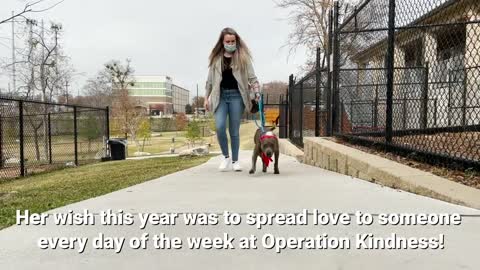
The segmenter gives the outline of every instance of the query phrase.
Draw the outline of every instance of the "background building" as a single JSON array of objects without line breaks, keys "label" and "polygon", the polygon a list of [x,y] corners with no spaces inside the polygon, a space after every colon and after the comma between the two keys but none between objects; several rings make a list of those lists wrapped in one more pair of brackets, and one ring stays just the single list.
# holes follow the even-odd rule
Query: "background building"
[{"label": "background building", "polygon": [[189,102],[189,90],[183,88],[176,85],[172,84],[173,96],[173,104],[174,108],[173,108],[175,113],[185,113],[185,106],[190,103]]},{"label": "background building", "polygon": [[135,76],[135,85],[129,89],[130,95],[141,101],[147,109],[150,115],[170,115],[174,113],[185,112],[185,107],[189,102],[189,90],[183,88],[173,84],[171,77],[167,76]]}]

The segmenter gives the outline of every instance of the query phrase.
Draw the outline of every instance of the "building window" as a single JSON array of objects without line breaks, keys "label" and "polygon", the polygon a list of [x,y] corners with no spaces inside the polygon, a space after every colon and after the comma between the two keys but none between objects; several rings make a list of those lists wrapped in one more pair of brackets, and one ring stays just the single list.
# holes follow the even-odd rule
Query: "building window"
[{"label": "building window", "polygon": [[437,56],[439,61],[447,60],[459,56],[463,56],[465,51],[466,35],[466,29],[465,25],[459,25],[461,26],[447,27],[450,29],[443,28],[442,31],[437,34]]},{"label": "building window", "polygon": [[437,34],[437,58],[440,78],[448,78],[449,81],[455,81],[462,80],[464,72],[465,53],[466,35],[466,25],[458,25],[460,26],[446,27],[442,28]]},{"label": "building window", "polygon": [[410,43],[406,46],[404,47],[405,57],[405,66],[408,67],[418,67],[423,66],[423,48],[424,46],[422,40],[418,39]]}]

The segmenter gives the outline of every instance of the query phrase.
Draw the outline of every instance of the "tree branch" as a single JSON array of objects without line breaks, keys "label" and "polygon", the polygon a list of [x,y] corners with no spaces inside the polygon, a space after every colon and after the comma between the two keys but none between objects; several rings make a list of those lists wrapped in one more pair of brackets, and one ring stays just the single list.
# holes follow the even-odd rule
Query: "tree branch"
[{"label": "tree branch", "polygon": [[46,11],[51,9],[64,2],[66,0],[61,0],[58,2],[46,8],[38,10],[35,10],[33,7],[38,4],[45,1],[46,0],[38,0],[38,1],[31,3],[27,3],[22,11],[16,14],[14,14],[6,19],[2,20],[0,20],[0,24],[2,24],[12,20],[18,17],[22,17],[25,18],[24,14],[31,13],[38,13]]}]

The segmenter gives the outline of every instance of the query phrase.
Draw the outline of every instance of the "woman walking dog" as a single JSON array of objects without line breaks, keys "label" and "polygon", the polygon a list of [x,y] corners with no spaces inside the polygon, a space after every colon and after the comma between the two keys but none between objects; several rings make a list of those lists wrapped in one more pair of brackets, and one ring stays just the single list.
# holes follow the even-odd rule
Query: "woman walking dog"
[{"label": "woman walking dog", "polygon": [[[223,158],[219,167],[220,172],[230,170],[232,166],[234,171],[241,171],[242,169],[238,161],[239,155],[239,131],[242,113],[251,111],[252,107],[252,100],[258,101],[260,97],[259,88],[259,84],[253,68],[251,54],[248,48],[236,31],[231,28],[226,28],[222,30],[219,38],[209,57],[209,71],[206,86],[206,96],[204,105],[207,111],[212,111],[215,116],[217,138],[224,158]],[[229,155],[228,142],[226,133],[227,115],[229,122],[229,130],[232,155]]]}]

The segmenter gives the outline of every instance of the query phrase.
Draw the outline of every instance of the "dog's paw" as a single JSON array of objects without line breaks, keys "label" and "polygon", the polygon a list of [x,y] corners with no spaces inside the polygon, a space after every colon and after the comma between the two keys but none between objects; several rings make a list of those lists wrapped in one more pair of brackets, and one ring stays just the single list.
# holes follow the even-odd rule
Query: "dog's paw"
[{"label": "dog's paw", "polygon": [[249,172],[249,174],[254,174],[255,172],[252,168]]},{"label": "dog's paw", "polygon": [[275,171],[274,169],[274,174],[280,174],[279,170],[277,168]]},{"label": "dog's paw", "polygon": [[265,173],[267,172],[267,169],[263,169],[262,172]]}]

